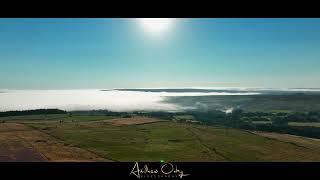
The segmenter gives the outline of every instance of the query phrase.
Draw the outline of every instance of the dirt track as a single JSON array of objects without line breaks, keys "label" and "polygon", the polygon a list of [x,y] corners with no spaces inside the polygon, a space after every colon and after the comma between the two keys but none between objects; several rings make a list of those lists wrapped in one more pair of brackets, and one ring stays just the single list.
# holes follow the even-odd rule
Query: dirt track
[{"label": "dirt track", "polygon": [[0,126],[0,162],[7,161],[20,162],[55,161],[109,161],[102,158],[95,154],[80,148],[75,147],[67,145],[51,136],[47,134],[31,128],[25,125],[16,123],[2,123]]}]

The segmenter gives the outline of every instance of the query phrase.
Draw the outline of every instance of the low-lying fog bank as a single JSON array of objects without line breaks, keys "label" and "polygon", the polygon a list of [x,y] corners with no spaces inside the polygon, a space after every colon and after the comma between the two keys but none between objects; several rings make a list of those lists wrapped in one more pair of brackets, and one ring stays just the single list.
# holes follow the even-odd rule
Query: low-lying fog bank
[{"label": "low-lying fog bank", "polygon": [[[180,111],[194,109],[202,110],[215,109],[221,109],[227,112],[232,111],[230,108],[239,108],[248,107],[252,109],[255,107],[263,108],[267,108],[279,106],[281,108],[294,105],[301,109],[301,103],[310,105],[313,109],[318,108],[320,93],[316,89],[312,89],[278,90],[245,88],[206,88],[202,89],[196,88],[178,88],[162,89],[115,89],[105,90],[101,89],[79,90],[0,90],[0,111],[28,110],[35,109],[53,109],[55,108],[69,111],[78,110],[95,110],[102,109],[119,112],[128,111]],[[274,95],[285,95],[280,97]]]},{"label": "low-lying fog bank", "polygon": [[137,111],[142,110],[149,111],[179,111],[193,107],[185,107],[167,101],[168,97],[195,96],[206,96],[229,95],[255,95],[260,93],[254,92],[182,92],[184,91],[176,92],[150,92],[114,90],[100,91],[102,90],[93,89],[95,90],[3,90],[0,96],[0,111],[21,110],[25,110],[47,108],[56,108],[70,111],[73,110],[83,110],[106,109],[112,111]]}]

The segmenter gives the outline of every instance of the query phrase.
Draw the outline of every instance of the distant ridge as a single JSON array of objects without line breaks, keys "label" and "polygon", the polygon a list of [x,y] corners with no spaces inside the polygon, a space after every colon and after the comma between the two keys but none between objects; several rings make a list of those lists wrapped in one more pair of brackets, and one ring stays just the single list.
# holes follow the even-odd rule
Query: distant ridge
[{"label": "distant ridge", "polygon": [[[123,91],[127,91],[148,92],[176,92],[174,93],[181,92],[198,92],[205,93],[216,92],[237,93],[257,92],[263,92],[268,93],[268,92],[272,93],[279,92],[291,92],[289,93],[296,92],[320,92],[320,88],[254,88],[234,87],[227,87],[225,88],[221,87],[211,88],[207,87],[207,88],[160,88],[117,88],[112,90]],[[101,90],[104,91],[111,91],[109,90]]]},{"label": "distant ridge", "polygon": [[130,91],[147,92],[205,92],[203,93],[210,92],[247,92],[249,91],[238,90],[214,89],[204,89],[188,88],[184,88],[166,89],[149,89],[145,88],[147,89],[115,89],[113,90],[124,91]]}]

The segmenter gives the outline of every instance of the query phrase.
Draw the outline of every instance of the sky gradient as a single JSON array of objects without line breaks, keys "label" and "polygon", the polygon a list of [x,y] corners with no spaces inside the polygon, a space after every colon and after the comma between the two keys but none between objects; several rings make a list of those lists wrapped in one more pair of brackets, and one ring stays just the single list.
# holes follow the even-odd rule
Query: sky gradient
[{"label": "sky gradient", "polygon": [[73,89],[163,87],[222,87],[259,87],[282,88],[320,88],[320,19],[176,19],[173,25],[162,38],[155,38],[148,35],[138,23],[136,19],[0,19],[0,89]]}]

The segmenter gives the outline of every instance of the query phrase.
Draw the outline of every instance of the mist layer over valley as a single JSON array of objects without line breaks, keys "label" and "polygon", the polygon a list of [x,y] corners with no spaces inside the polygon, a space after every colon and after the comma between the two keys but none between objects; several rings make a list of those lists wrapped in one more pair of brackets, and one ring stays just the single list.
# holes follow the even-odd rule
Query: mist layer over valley
[{"label": "mist layer over valley", "polygon": [[211,110],[220,110],[228,112],[235,108],[242,108],[248,110],[262,109],[265,110],[273,110],[292,109],[290,110],[320,109],[320,93],[319,89],[269,89],[247,88],[165,88],[160,89],[121,89],[101,90],[97,89],[87,90],[1,90],[0,97],[0,111],[25,110],[47,108],[56,108],[69,111],[76,110],[95,110],[102,109],[119,112],[130,111],[175,111],[198,110],[204,111]]}]

